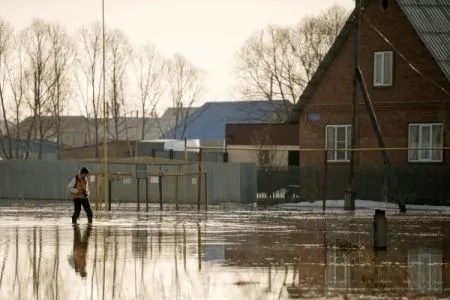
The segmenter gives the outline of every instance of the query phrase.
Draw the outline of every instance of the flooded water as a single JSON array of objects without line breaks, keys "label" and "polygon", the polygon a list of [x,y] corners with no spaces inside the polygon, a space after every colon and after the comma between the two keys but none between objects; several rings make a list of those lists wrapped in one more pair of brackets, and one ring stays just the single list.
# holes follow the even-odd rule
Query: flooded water
[{"label": "flooded water", "polygon": [[290,299],[297,298],[318,299],[323,298],[348,299],[357,298],[386,299],[401,297],[410,298],[424,296],[447,299],[450,295],[450,236],[448,215],[409,214],[401,216],[393,214],[388,215],[389,229],[388,251],[372,251],[372,211],[353,214],[259,210],[250,207],[212,208],[207,213],[190,210],[160,212],[154,206],[149,213],[114,208],[112,212],[95,212],[93,226],[87,226],[84,211],[77,226],[70,224],[71,204],[33,204],[20,207],[7,205],[0,206],[0,299]]}]

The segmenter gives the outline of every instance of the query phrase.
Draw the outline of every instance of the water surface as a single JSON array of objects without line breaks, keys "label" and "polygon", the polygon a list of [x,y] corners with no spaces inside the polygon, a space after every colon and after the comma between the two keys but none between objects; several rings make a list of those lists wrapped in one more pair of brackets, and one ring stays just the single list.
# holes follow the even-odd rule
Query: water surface
[{"label": "water surface", "polygon": [[115,207],[112,212],[95,212],[94,225],[88,226],[83,212],[77,227],[69,223],[72,210],[70,203],[44,203],[35,202],[22,205],[11,203],[0,206],[0,299],[256,299],[381,298],[431,296],[438,298],[449,298],[450,272],[448,265],[450,257],[448,215],[407,214],[403,216],[389,213],[389,246],[387,251],[372,251],[372,212],[343,213],[299,212],[257,209],[250,207],[211,207],[207,213],[188,208],[178,211],[170,209],[160,212],[152,205],[149,212],[137,212],[131,207]]}]

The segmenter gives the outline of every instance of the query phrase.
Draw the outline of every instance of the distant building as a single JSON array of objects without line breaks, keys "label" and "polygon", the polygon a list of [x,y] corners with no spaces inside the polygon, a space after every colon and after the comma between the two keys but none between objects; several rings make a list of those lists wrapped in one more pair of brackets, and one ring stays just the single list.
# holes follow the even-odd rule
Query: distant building
[{"label": "distant building", "polygon": [[287,108],[291,107],[292,103],[279,100],[275,101],[270,101],[264,100],[258,101],[237,101],[215,102],[208,102],[191,114],[186,119],[170,130],[165,134],[165,138],[174,139],[181,139],[185,138],[192,139],[200,139],[202,145],[207,143],[212,144],[223,145],[225,140],[225,128],[227,123],[257,123],[275,119],[282,120],[287,114]]},{"label": "distant building", "polygon": [[[1,159],[26,159],[35,160],[39,158],[39,149],[42,142],[32,140],[28,141],[23,139],[18,140],[14,139],[10,139],[6,137],[2,137],[2,143],[6,152],[6,156],[1,149],[0,154]],[[58,160],[58,148],[56,143],[45,141],[42,144],[42,160]],[[11,153],[8,152],[11,148]]]},{"label": "distant building", "polygon": [[[292,148],[298,147],[298,126],[294,124],[272,123],[228,123],[226,126],[226,144],[230,149],[228,150],[230,162],[255,162],[259,166],[297,166],[299,163],[298,159],[299,155],[298,151],[292,151]],[[261,148],[261,150],[246,150],[249,148]]]},{"label": "distant building", "polygon": [[[59,126],[60,132],[60,144],[64,147],[75,147],[85,145],[91,142],[94,137],[94,124],[85,117],[83,116],[61,116],[59,120],[60,122]],[[18,128],[14,125],[12,136],[15,136],[15,132],[19,131],[20,139],[28,139],[29,134],[32,140],[39,140],[40,136],[39,132],[40,128],[37,118],[30,117],[26,118],[19,123]],[[57,141],[57,135],[58,121],[56,117],[41,116],[40,120],[43,134],[43,140],[56,143]]]}]

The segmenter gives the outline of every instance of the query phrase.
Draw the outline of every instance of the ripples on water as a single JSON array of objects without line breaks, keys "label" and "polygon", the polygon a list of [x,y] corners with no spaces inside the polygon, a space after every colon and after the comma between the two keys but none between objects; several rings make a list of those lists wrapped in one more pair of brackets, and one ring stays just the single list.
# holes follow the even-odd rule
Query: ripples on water
[{"label": "ripples on water", "polygon": [[450,248],[447,216],[405,215],[388,215],[389,229],[389,247],[387,252],[373,252],[372,247],[372,215],[368,212],[352,214],[326,214],[321,213],[211,208],[208,213],[191,210],[158,212],[156,206],[148,213],[138,213],[129,208],[115,208],[112,213],[97,211],[93,226],[89,227],[83,214],[77,227],[70,224],[72,206],[68,204],[35,204],[0,207],[0,299],[272,299],[345,297],[381,298],[427,296],[449,297],[450,273],[447,262],[450,257]]}]

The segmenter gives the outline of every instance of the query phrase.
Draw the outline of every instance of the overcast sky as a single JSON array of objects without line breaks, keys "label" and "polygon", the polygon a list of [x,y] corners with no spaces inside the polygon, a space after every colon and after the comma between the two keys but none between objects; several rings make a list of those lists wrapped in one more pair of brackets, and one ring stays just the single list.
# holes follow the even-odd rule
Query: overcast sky
[{"label": "overcast sky", "polygon": [[[208,80],[207,84],[210,100],[228,100],[231,95],[233,58],[235,53],[252,32],[269,24],[287,25],[298,23],[304,14],[317,13],[336,3],[350,8],[354,5],[352,0],[199,0],[105,0],[105,21],[107,25],[119,28],[125,32],[133,44],[154,43],[161,52],[168,56],[176,52],[182,53],[193,63],[208,72]],[[83,24],[101,21],[101,0],[0,0],[0,16],[12,23],[17,31],[30,24],[32,18],[41,18],[45,20],[61,22],[72,34]]]}]

